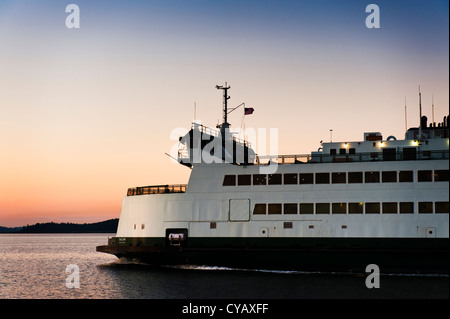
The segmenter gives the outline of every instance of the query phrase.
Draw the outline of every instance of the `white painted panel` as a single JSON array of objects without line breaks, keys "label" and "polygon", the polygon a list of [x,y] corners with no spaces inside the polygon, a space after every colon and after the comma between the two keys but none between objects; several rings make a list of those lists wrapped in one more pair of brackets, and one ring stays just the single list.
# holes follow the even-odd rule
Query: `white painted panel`
[{"label": "white painted panel", "polygon": [[250,218],[250,200],[248,199],[231,199],[230,202],[230,221],[248,221]]}]

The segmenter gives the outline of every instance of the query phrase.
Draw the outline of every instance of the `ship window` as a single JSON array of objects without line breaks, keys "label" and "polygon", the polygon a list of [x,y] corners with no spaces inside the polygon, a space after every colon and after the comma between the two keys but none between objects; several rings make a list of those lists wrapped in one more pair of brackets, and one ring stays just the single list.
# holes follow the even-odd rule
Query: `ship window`
[{"label": "ship window", "polygon": [[265,215],[266,213],[266,204],[255,204],[253,214],[256,215]]},{"label": "ship window", "polygon": [[434,173],[434,180],[435,182],[440,181],[449,181],[449,170],[435,170]]},{"label": "ship window", "polygon": [[316,184],[329,184],[330,180],[329,175],[329,173],[316,173]]},{"label": "ship window", "polygon": [[134,229],[136,229],[136,224],[134,224]]},{"label": "ship window", "polygon": [[266,179],[266,175],[264,174],[254,174],[253,177],[253,185],[265,185],[267,184]]},{"label": "ship window", "polygon": [[300,173],[300,184],[313,184],[314,179],[313,174],[314,173]]},{"label": "ship window", "polygon": [[397,172],[395,171],[383,171],[382,174],[382,181],[383,183],[390,182],[397,182]]},{"label": "ship window", "polygon": [[433,203],[431,202],[419,202],[419,213],[422,214],[432,214],[433,212]]},{"label": "ship window", "polygon": [[346,183],[346,173],[344,172],[341,172],[337,173],[332,173],[332,182],[333,184],[340,183]]},{"label": "ship window", "polygon": [[363,180],[362,175],[363,177],[362,172],[348,172],[348,182],[351,183],[362,183]]},{"label": "ship window", "polygon": [[297,214],[298,206],[296,203],[285,203],[284,206],[284,214]]},{"label": "ship window", "polygon": [[282,210],[282,205],[280,204],[268,204],[268,214],[281,214]]},{"label": "ship window", "polygon": [[346,203],[332,203],[332,214],[346,214]]},{"label": "ship window", "polygon": [[216,229],[217,225],[216,222],[210,222],[210,229]]},{"label": "ship window", "polygon": [[397,203],[395,202],[385,202],[383,203],[382,204],[382,213],[385,214],[397,214]]},{"label": "ship window", "polygon": [[236,184],[236,176],[234,175],[225,175],[223,182],[223,186],[235,186]]},{"label": "ship window", "polygon": [[330,155],[336,155],[336,149],[330,149]]},{"label": "ship window", "polygon": [[449,214],[449,203],[448,201],[446,202],[435,202],[435,213],[438,213]]},{"label": "ship window", "polygon": [[284,225],[284,229],[292,229],[293,227],[293,223],[291,222],[284,222],[283,227]]},{"label": "ship window", "polygon": [[365,206],[365,213],[368,214],[379,214],[380,212],[380,203],[366,203]]},{"label": "ship window", "polygon": [[342,155],[346,155],[346,149],[344,148],[340,148],[339,152],[341,156]]},{"label": "ship window", "polygon": [[238,185],[251,185],[251,175],[238,175]]},{"label": "ship window", "polygon": [[414,203],[412,202],[400,202],[400,214],[413,214],[414,212]]},{"label": "ship window", "polygon": [[357,203],[349,203],[349,214],[362,214],[363,212],[363,203],[361,202]]},{"label": "ship window", "polygon": [[355,148],[349,148],[349,154],[353,155],[357,153],[356,152]]},{"label": "ship window", "polygon": [[403,148],[403,160],[415,160],[416,158],[416,148]]},{"label": "ship window", "polygon": [[280,174],[269,174],[268,177],[268,184],[271,185],[281,185],[282,183],[282,175]]},{"label": "ship window", "polygon": [[300,206],[300,214],[313,214],[314,212],[314,204],[310,203],[301,203]]},{"label": "ship window", "polygon": [[413,171],[400,171],[399,174],[399,182],[413,182]]},{"label": "ship window", "polygon": [[141,229],[145,229],[145,224],[141,224]]},{"label": "ship window", "polygon": [[369,171],[365,172],[365,183],[378,183],[380,182],[380,178],[379,173],[378,171]]},{"label": "ship window", "polygon": [[295,173],[286,173],[288,174],[284,174],[284,184],[298,184],[297,180],[297,176],[299,176]]},{"label": "ship window", "polygon": [[432,171],[430,170],[419,170],[418,173],[418,181],[421,182],[431,182],[432,180]]},{"label": "ship window", "polygon": [[383,160],[386,161],[395,161],[396,159],[396,149],[394,148],[384,148],[383,151]]},{"label": "ship window", "polygon": [[317,203],[316,206],[316,214],[329,214],[330,212],[330,204],[328,203]]}]

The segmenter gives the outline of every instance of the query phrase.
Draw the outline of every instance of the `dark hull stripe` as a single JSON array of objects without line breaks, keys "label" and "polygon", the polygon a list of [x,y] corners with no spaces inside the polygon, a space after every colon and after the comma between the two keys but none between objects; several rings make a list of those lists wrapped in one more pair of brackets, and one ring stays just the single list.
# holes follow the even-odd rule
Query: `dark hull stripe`
[{"label": "dark hull stripe", "polygon": [[348,271],[364,273],[367,265],[376,263],[382,272],[404,272],[449,273],[449,239],[445,238],[294,238],[189,238],[179,246],[173,246],[164,238],[128,238],[120,240],[116,237],[111,239],[108,245],[97,247],[97,251],[114,254],[119,258],[137,259],[143,262],[156,265],[169,264],[190,264],[265,269],[282,269],[320,271]]}]

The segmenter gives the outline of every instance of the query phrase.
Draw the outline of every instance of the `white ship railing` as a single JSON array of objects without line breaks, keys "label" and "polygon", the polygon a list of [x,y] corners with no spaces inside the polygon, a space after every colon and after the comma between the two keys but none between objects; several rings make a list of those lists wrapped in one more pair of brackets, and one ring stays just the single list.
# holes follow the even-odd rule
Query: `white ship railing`
[{"label": "white ship railing", "polygon": [[328,163],[332,162],[336,163],[345,162],[359,162],[382,161],[394,161],[417,160],[448,159],[449,159],[449,150],[440,150],[438,151],[418,151],[413,159],[409,156],[405,156],[402,152],[396,152],[393,158],[383,158],[383,152],[368,152],[342,155],[334,154],[317,153],[309,154],[281,155],[272,155],[256,156],[254,165],[267,165],[272,163],[283,164],[321,163]]},{"label": "white ship railing", "polygon": [[178,184],[176,185],[162,185],[148,186],[129,188],[127,192],[127,196],[143,195],[154,194],[161,194],[180,193],[184,193],[186,192],[187,184]]}]

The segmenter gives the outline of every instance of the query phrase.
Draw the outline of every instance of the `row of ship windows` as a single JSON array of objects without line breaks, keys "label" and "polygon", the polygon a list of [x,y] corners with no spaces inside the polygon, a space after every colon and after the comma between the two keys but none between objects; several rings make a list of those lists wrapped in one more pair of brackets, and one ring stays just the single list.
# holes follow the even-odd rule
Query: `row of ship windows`
[{"label": "row of ship windows", "polygon": [[[364,203],[360,202],[358,203],[299,203],[301,204],[293,203],[268,203],[270,204],[260,203],[255,204],[253,212],[254,215],[278,215],[283,214],[287,215],[300,214],[363,214],[398,214],[414,214],[416,210],[414,202],[385,202],[381,203],[377,202],[368,202]],[[420,214],[433,214],[433,212],[437,214],[449,214],[449,201],[445,202],[418,202],[417,209]]]},{"label": "row of ship windows", "polygon": [[[414,171],[366,171],[364,172],[307,173],[263,174],[257,174],[225,175],[223,182],[223,186],[230,186],[269,185],[279,185],[316,184],[334,184],[357,183],[378,183],[414,182]],[[417,173],[417,182],[436,182],[449,181],[449,170],[419,170]]]}]

